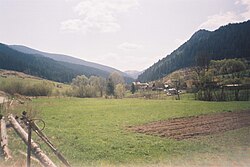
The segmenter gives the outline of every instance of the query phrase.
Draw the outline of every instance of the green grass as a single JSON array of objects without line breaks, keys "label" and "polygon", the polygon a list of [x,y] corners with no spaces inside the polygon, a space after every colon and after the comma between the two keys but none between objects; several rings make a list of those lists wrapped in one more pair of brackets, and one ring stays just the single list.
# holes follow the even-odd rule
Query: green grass
[{"label": "green grass", "polygon": [[[67,98],[56,99],[50,98],[42,98],[32,101],[33,108],[39,111],[37,116],[45,120],[46,124],[45,132],[52,140],[63,154],[69,159],[70,163],[76,166],[93,165],[124,165],[169,164],[177,163],[181,159],[188,159],[192,154],[198,157],[204,153],[208,153],[207,157],[222,152],[223,154],[227,152],[227,147],[231,144],[220,145],[221,141],[217,142],[216,135],[214,138],[206,137],[204,139],[176,141],[174,140],[134,133],[126,130],[126,127],[176,117],[182,117],[219,112],[233,111],[250,108],[250,102],[208,102],[185,100],[176,101],[174,100],[155,100],[133,99],[111,100],[105,99],[89,99]],[[230,135],[234,138],[239,136],[250,137],[250,134],[239,131],[236,135]],[[218,136],[222,142],[227,141],[223,136]],[[245,142],[246,138],[243,143],[250,147],[250,144]],[[240,140],[237,146],[241,146],[242,142]],[[245,131],[250,130],[248,127]]]},{"label": "green grass", "polygon": [[[197,139],[186,140],[180,141],[135,133],[128,131],[125,127],[161,120],[177,117],[184,117],[203,114],[232,111],[244,109],[250,109],[250,102],[206,102],[189,100],[191,96],[185,94],[184,100],[177,101],[175,100],[155,100],[133,99],[101,99],[57,98],[41,98],[37,99],[32,102],[33,109],[39,111],[36,117],[41,118],[46,122],[46,127],[44,131],[69,161],[73,166],[120,165],[131,165],[172,164],[199,163],[202,165],[206,164],[215,155],[232,156],[227,152],[235,152],[240,148],[248,147],[248,156],[250,145],[249,141],[250,135],[250,128],[233,131],[221,134],[204,137]],[[43,150],[46,147],[42,145]]]}]

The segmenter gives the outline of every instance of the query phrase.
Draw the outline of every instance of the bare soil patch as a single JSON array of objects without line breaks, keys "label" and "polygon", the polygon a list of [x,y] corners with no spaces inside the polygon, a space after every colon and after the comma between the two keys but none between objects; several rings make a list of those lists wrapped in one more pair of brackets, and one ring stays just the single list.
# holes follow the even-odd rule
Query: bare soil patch
[{"label": "bare soil patch", "polygon": [[151,135],[156,135],[162,137],[172,138],[177,140],[181,140],[201,136],[219,133],[244,127],[250,126],[250,110],[244,110],[246,111],[230,112],[219,113],[213,114],[196,116],[192,117],[182,118],[176,118],[164,121],[159,121],[143,125],[128,128],[131,130],[139,133],[143,133]]}]

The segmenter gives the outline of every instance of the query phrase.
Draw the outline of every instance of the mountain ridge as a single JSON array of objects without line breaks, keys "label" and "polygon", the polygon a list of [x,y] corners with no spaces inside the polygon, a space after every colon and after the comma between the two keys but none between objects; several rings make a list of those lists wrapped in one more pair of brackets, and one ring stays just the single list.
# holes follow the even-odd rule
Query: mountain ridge
[{"label": "mountain ridge", "polygon": [[250,57],[250,22],[249,20],[244,22],[240,23],[229,24],[221,27],[214,31],[202,30],[195,32],[189,40],[184,43],[170,54],[166,56],[145,70],[142,74],[138,76],[138,80],[143,82],[156,80],[161,78],[174,71],[182,68],[191,67],[196,65],[196,61],[197,56],[202,56],[212,60],[219,60],[227,58],[246,58]]},{"label": "mountain ridge", "polygon": [[84,60],[79,58],[75,58],[75,57],[63,54],[51,53],[45,52],[35,49],[22,45],[7,45],[11,48],[24,53],[32,54],[36,54],[41,55],[45,57],[48,57],[57,61],[65,62],[75,64],[87,66],[102,70],[111,73],[115,71],[116,71],[123,75],[124,76],[128,77],[129,76],[125,73],[115,68],[100,64]]},{"label": "mountain ridge", "polygon": [[[100,76],[106,78],[108,77],[110,73],[102,70],[87,66],[59,61],[37,54],[29,54],[17,51],[18,50],[13,49],[7,45],[0,43],[0,69],[12,70],[26,73],[35,76],[42,77],[42,78],[60,82],[71,82],[72,79],[78,75],[85,75],[88,77],[93,76],[91,75]],[[127,82],[132,82],[132,78],[124,77]]]}]

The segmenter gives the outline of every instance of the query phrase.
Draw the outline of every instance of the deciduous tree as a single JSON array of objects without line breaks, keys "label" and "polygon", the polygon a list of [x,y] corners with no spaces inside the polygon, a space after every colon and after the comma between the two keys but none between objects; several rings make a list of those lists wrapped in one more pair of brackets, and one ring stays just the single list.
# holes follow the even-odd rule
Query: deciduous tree
[{"label": "deciduous tree", "polygon": [[115,94],[116,98],[123,98],[125,95],[125,90],[126,92],[124,85],[122,84],[117,84],[115,87]]}]

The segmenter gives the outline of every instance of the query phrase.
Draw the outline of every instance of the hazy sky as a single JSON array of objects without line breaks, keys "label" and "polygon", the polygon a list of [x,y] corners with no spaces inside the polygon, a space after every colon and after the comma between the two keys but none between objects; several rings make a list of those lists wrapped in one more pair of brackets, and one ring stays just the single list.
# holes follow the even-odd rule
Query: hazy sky
[{"label": "hazy sky", "polygon": [[8,44],[19,44],[28,46],[43,51],[54,53],[62,53],[90,61],[114,67],[121,70],[143,70],[169,54],[184,42],[191,37],[192,34],[199,29],[215,30],[221,25],[231,22],[240,22],[250,19],[250,0],[0,0],[0,42]]}]

